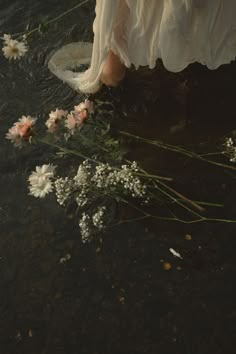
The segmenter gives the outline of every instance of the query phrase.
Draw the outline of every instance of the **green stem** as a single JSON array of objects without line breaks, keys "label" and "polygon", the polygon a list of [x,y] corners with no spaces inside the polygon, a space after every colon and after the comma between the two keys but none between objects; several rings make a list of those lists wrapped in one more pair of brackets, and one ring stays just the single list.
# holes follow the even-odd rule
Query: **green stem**
[{"label": "green stem", "polygon": [[148,144],[151,145],[157,146],[160,148],[178,153],[182,154],[186,156],[200,160],[219,167],[223,167],[223,168],[232,170],[236,171],[236,167],[229,165],[210,160],[199,155],[195,153],[176,146],[170,144],[166,144],[160,141],[156,140],[152,140],[141,137],[124,131],[120,131],[120,134]]},{"label": "green stem", "polygon": [[212,153],[208,153],[199,155],[200,157],[211,156],[217,156],[224,155],[224,153],[222,152],[214,152]]},{"label": "green stem", "polygon": [[185,205],[179,201],[179,200],[175,198],[167,192],[162,189],[158,186],[156,186],[156,190],[157,189],[166,196],[177,204],[181,206],[182,208],[186,210],[190,213],[197,216],[197,217],[202,218],[203,218],[203,217]]},{"label": "green stem", "polygon": [[[146,177],[154,179],[158,179],[160,184],[161,184],[170,191],[174,194],[179,197],[186,202],[191,205],[198,210],[202,212],[205,210],[202,208],[193,201],[183,195],[172,188],[168,186],[159,180],[164,180],[166,179],[168,182],[168,178],[161,178],[158,176],[148,174],[145,170],[141,169]],[[130,163],[129,159],[128,161],[127,159],[126,161]],[[171,180],[173,180],[172,178]]]},{"label": "green stem", "polygon": [[192,220],[186,220],[173,217],[174,218],[169,217],[165,217],[153,215],[146,215],[144,216],[139,218],[122,220],[118,223],[116,224],[121,224],[130,222],[135,221],[137,221],[150,218],[155,219],[159,221],[166,221],[171,222],[169,221],[179,222],[185,224],[193,224],[205,222],[210,222],[229,223],[236,223],[236,220],[225,219],[209,218],[203,218]]},{"label": "green stem", "polygon": [[199,205],[203,205],[213,207],[223,208],[224,206],[223,204],[217,203],[213,203],[201,201],[194,201],[196,200],[192,201],[196,203]]},{"label": "green stem", "polygon": [[[169,181],[169,182],[173,181],[173,178],[160,176],[159,175],[155,175],[147,173],[136,173],[137,176],[143,177],[156,180],[160,180]],[[141,169],[139,169],[143,171],[145,170]]]},{"label": "green stem", "polygon": [[[69,150],[71,149],[64,148],[54,143],[49,142],[43,139],[37,138],[38,141],[42,143],[56,148],[62,152],[66,154],[70,154],[81,157],[81,158],[86,159],[93,162],[97,164],[101,162],[100,161],[93,159],[82,154],[74,150]],[[155,179],[168,181],[172,181],[172,179],[171,178],[154,175],[149,174],[146,172],[145,174],[137,173],[135,174],[137,175],[149,178]]]},{"label": "green stem", "polygon": [[[148,172],[140,167],[139,166],[140,171],[144,172],[142,173],[136,173],[137,176],[145,177],[147,178],[161,180],[169,181],[173,181],[173,178],[160,176],[158,175],[149,174]],[[125,159],[126,162],[132,164],[132,161],[131,161],[127,159]]]},{"label": "green stem", "polygon": [[127,219],[122,222],[120,220],[119,224],[125,223],[139,220],[144,219],[150,218],[155,219],[161,221],[172,221],[179,222],[185,224],[193,224],[203,222],[212,222],[231,223],[236,223],[236,220],[219,218],[208,218],[197,214],[195,214],[199,216],[198,218],[193,220],[189,220],[181,219],[177,217],[167,217],[154,215],[146,212],[140,208],[126,200],[122,199],[121,201],[126,204],[130,206],[141,213],[143,216],[139,218],[131,219]]},{"label": "green stem", "polygon": [[181,200],[183,200],[194,207],[195,208],[201,212],[203,212],[206,210],[200,206],[193,201],[188,198],[182,194],[178,192],[172,188],[162,182],[160,182],[161,185],[177,196],[180,197]]},{"label": "green stem", "polygon": [[56,148],[66,154],[72,154],[82,158],[96,163],[97,164],[100,162],[96,160],[88,157],[74,150],[69,150],[71,149],[64,148],[54,143],[49,142],[43,139],[38,138],[38,141],[42,143],[53,147]]},{"label": "green stem", "polygon": [[[92,0],[84,0],[84,1],[67,10],[56,17],[50,20],[43,25],[48,25],[53,23],[65,16],[76,9],[84,5],[90,1]],[[40,26],[40,25],[29,31],[20,32],[12,35],[12,37],[16,37],[21,36],[25,34],[28,36],[26,37],[28,37],[39,30]]]}]

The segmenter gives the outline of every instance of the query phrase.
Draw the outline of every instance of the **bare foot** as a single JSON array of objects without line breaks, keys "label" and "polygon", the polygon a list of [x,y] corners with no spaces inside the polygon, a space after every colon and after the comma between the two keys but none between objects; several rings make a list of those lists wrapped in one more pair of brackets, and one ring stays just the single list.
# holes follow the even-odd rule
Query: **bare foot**
[{"label": "bare foot", "polygon": [[123,79],[125,75],[126,68],[125,67],[121,62],[118,56],[116,55],[110,50],[109,54],[103,69],[101,77],[101,80],[105,85],[114,87],[118,86]]}]

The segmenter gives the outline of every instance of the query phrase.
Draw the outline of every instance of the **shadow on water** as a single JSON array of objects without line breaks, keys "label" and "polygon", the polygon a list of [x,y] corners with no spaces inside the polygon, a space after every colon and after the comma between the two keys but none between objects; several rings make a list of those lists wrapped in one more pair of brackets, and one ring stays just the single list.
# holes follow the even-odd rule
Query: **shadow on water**
[{"label": "shadow on water", "polygon": [[[15,120],[23,114],[37,115],[42,122],[47,113],[56,107],[69,108],[82,100],[80,96],[50,74],[46,64],[51,54],[64,44],[81,40],[92,41],[92,23],[94,16],[94,1],[87,5],[50,27],[44,35],[34,37],[29,54],[17,65],[8,63],[0,56],[1,97],[0,108],[0,133],[1,137],[0,160],[0,186],[1,190],[0,209],[0,353],[9,354],[59,354],[152,353],[211,354],[234,353],[235,323],[236,312],[234,278],[236,274],[235,249],[236,245],[235,226],[209,223],[193,225],[148,222],[141,224],[130,224],[117,227],[108,232],[102,244],[82,245],[76,227],[57,206],[52,197],[41,203],[28,196],[26,181],[28,174],[35,165],[50,161],[48,151],[44,149],[18,152],[4,139],[5,133]],[[126,118],[122,123],[126,130],[150,138],[159,138],[174,144],[184,144],[190,147],[206,143],[215,148],[222,136],[233,129],[235,124],[235,91],[236,63],[229,65],[212,72],[197,64],[189,66],[184,72],[177,74],[167,73],[160,62],[155,70],[130,71],[122,87],[116,90],[103,89],[96,97],[114,101],[117,108]],[[234,201],[236,193],[234,180],[221,170],[146,146],[133,144],[131,157],[142,161],[143,166],[161,174],[174,176],[176,185],[180,191],[193,198],[220,200],[226,204],[227,217],[235,218],[236,210]],[[76,1],[48,0],[47,5],[39,1],[16,1],[12,3],[2,0],[0,4],[1,33],[11,33],[22,30],[28,23],[32,26],[76,4]],[[170,246],[181,253],[183,260],[175,258],[169,252]],[[72,258],[65,264],[61,264],[59,259],[69,253]],[[172,266],[171,270],[165,272],[162,262],[169,262]],[[191,235],[190,239],[185,238],[186,234]]]}]

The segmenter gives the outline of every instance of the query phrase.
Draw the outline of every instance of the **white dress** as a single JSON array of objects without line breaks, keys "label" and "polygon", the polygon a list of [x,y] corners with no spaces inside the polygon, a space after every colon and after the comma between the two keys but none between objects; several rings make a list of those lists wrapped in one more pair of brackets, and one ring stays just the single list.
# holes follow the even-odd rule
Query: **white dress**
[{"label": "white dress", "polygon": [[[223,64],[229,63],[236,58],[236,0],[97,0],[96,9],[96,16],[93,27],[94,35],[94,43],[74,43],[64,47],[54,54],[49,63],[49,67],[52,72],[76,90],[94,94],[100,87],[100,76],[110,48],[118,55],[127,68],[133,64],[136,68],[143,66],[155,67],[157,58],[161,58],[166,69],[173,72],[179,72],[192,62],[198,62],[205,65],[210,69],[215,69]],[[90,63],[89,69],[81,74],[68,70],[84,63]]]}]

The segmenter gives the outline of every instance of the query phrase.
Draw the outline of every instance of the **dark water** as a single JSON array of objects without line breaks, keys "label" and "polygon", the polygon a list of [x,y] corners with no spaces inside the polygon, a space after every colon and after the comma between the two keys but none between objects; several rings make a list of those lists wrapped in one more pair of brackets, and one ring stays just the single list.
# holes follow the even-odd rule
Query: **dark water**
[{"label": "dark water", "polygon": [[[49,73],[46,63],[53,51],[71,41],[92,40],[92,23],[94,16],[94,2],[89,3],[50,27],[44,35],[33,37],[29,54],[18,65],[10,64],[0,55],[0,140],[0,326],[0,354],[101,354],[169,353],[182,354],[212,354],[235,353],[236,315],[234,279],[236,275],[235,249],[236,245],[235,226],[209,223],[193,225],[148,222],[117,227],[108,232],[98,253],[97,244],[81,245],[77,227],[68,219],[52,198],[42,202],[28,196],[26,178],[35,165],[50,161],[49,152],[43,148],[18,152],[4,139],[5,132],[23,114],[37,115],[42,121],[48,112],[58,107],[70,108],[83,98]],[[193,65],[182,73],[175,75],[166,72],[160,63],[155,71],[130,72],[122,88],[117,90],[105,90],[98,94],[99,98],[114,101],[117,107],[128,116],[123,124],[126,129],[147,137],[158,137],[172,143],[193,146],[207,141],[214,149],[218,138],[232,129],[235,124],[235,87],[236,67],[234,63],[212,73],[199,65]],[[223,171],[146,147],[135,145],[131,157],[141,159],[144,166],[165,175],[175,176],[177,189],[195,199],[208,199],[225,203],[224,217],[236,218],[235,198],[236,192],[234,179]],[[12,33],[20,31],[28,24],[32,27],[74,5],[77,1],[15,1],[11,2],[0,0],[0,23],[1,33]],[[175,258],[168,252],[171,246],[183,255],[183,261]],[[162,260],[172,263],[171,271],[163,270]],[[72,257],[67,263],[61,264],[59,259],[69,253]],[[192,235],[192,241],[184,240],[187,233]]]}]

